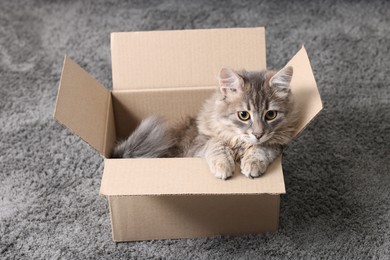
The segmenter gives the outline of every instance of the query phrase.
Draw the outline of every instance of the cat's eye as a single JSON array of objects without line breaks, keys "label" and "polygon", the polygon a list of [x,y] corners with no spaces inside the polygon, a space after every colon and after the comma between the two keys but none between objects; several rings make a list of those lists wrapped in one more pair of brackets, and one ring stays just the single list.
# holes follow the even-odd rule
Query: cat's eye
[{"label": "cat's eye", "polygon": [[277,111],[271,110],[269,112],[268,110],[266,114],[265,115],[265,119],[269,121],[275,119],[277,115]]},{"label": "cat's eye", "polygon": [[239,111],[238,114],[239,119],[243,121],[246,121],[250,119],[250,115],[249,112],[245,111]]}]

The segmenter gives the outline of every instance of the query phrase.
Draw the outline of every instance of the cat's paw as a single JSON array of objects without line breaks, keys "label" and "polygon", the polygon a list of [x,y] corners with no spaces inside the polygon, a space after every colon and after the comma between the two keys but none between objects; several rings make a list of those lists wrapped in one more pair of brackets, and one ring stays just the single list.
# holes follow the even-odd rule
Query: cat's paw
[{"label": "cat's paw", "polygon": [[259,177],[265,173],[267,169],[267,165],[263,160],[253,159],[243,159],[241,162],[241,173],[245,175],[246,177],[253,178]]},{"label": "cat's paw", "polygon": [[209,166],[211,171],[214,175],[217,178],[225,180],[233,176],[234,170],[234,160],[233,163],[229,160],[225,158],[217,158],[219,159],[211,160],[209,162]]}]

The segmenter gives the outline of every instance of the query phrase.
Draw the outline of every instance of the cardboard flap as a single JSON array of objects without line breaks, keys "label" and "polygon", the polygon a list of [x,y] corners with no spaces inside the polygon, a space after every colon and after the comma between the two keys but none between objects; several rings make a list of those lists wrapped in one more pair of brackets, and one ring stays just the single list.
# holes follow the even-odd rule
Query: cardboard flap
[{"label": "cardboard flap", "polygon": [[278,194],[285,193],[285,189],[281,163],[280,156],[268,169],[266,173],[259,178],[250,179],[241,174],[238,167],[233,177],[225,181],[218,179],[211,174],[205,159],[199,158],[139,159],[106,159],[105,164],[100,193],[107,196],[142,195],[176,195],[211,194]]},{"label": "cardboard flap", "polygon": [[297,134],[301,132],[317,114],[321,111],[323,107],[321,99],[313,73],[307,53],[303,46],[297,53],[289,62],[286,66],[292,66],[294,71],[291,83],[291,90],[294,96],[297,107],[300,112],[302,119],[298,128]]},{"label": "cardboard flap", "polygon": [[108,157],[110,152],[111,147],[115,140],[115,125],[113,122],[113,111],[111,102],[111,94],[104,86],[94,79],[77,64],[67,57],[65,57],[63,70],[62,72],[54,116],[58,121],[84,140],[98,151],[104,156]]},{"label": "cardboard flap", "polygon": [[216,78],[221,68],[228,67],[235,69],[259,70],[266,68],[265,32],[264,28],[236,28],[232,29],[218,29],[196,30],[136,32],[111,33],[111,39],[113,90],[162,88],[194,86],[214,86],[217,82]]}]

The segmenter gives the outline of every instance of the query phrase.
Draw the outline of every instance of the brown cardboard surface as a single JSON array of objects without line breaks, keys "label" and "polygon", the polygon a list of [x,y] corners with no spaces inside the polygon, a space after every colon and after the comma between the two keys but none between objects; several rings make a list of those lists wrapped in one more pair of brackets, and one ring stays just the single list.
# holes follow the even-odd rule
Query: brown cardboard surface
[{"label": "brown cardboard surface", "polygon": [[108,107],[107,112],[106,128],[106,132],[104,142],[104,151],[103,156],[107,158],[111,156],[111,152],[116,142],[117,138],[116,121],[115,122],[114,111],[113,100],[112,95],[110,95]]},{"label": "brown cardboard surface", "polygon": [[83,139],[103,155],[108,156],[115,139],[115,124],[113,124],[113,113],[111,103],[111,94],[106,88],[93,78],[78,65],[68,57],[65,57],[63,69],[59,88],[54,116],[58,121],[70,129],[74,133]]},{"label": "brown cardboard surface", "polygon": [[217,75],[222,67],[229,67],[235,69],[257,70],[266,68],[265,49],[265,33],[264,28],[235,28],[230,29],[187,30],[175,31],[135,32],[111,33],[111,39],[113,90],[176,87],[188,87],[211,86],[215,85]]},{"label": "brown cardboard surface", "polygon": [[116,124],[118,138],[124,138],[130,134],[140,122],[143,119],[151,115],[158,115],[162,116],[168,120],[168,122],[173,123],[187,116],[196,116],[204,101],[208,98],[215,92],[217,88],[215,85],[211,87],[205,87],[171,88],[156,90],[113,91],[113,98],[115,114],[117,125]]},{"label": "brown cardboard surface", "polygon": [[185,238],[210,236],[215,235],[227,235],[252,234],[277,231],[279,219],[280,195],[262,195],[203,195],[181,196],[109,196],[109,205],[112,216],[113,236],[113,241],[126,241],[160,239]]},{"label": "brown cardboard surface", "polygon": [[321,111],[323,107],[321,99],[314,76],[311,67],[309,59],[305,48],[303,46],[292,59],[291,59],[286,66],[293,66],[294,71],[291,83],[291,90],[294,96],[295,101],[298,105],[298,108],[302,117],[301,125],[298,129],[298,133],[302,131],[309,122]]},{"label": "brown cardboard surface", "polygon": [[250,179],[241,174],[238,168],[231,179],[225,181],[215,178],[210,172],[206,160],[202,158],[186,158],[142,159],[106,159],[105,164],[100,193],[107,196],[144,195],[165,195],[198,194],[278,194],[285,193],[285,189],[280,156],[269,168],[265,174],[260,178]]}]

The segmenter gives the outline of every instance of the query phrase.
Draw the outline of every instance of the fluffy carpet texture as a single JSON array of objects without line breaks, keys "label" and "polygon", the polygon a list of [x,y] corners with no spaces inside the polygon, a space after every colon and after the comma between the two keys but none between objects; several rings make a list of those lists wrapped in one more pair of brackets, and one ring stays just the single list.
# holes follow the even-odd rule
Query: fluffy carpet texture
[{"label": "fluffy carpet texture", "polygon": [[[1,259],[114,259],[119,258],[158,259],[327,259],[390,259],[390,163],[390,1],[377,1],[130,1],[17,1],[0,1],[0,251]],[[68,55],[107,87],[111,89],[110,31],[126,31],[236,27],[266,26],[267,31],[267,48],[268,66],[275,69],[283,66],[302,44],[307,48],[325,108],[300,137],[289,146],[284,155],[283,161],[287,193],[281,197],[280,230],[272,234],[122,243],[112,243],[107,201],[98,195],[103,167],[100,155],[58,123],[52,118],[64,54]]]}]

